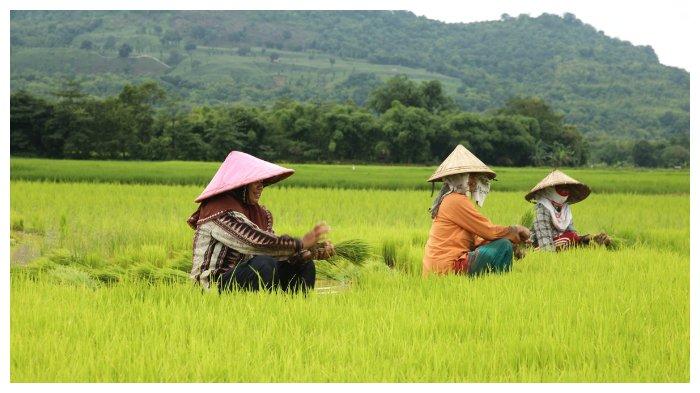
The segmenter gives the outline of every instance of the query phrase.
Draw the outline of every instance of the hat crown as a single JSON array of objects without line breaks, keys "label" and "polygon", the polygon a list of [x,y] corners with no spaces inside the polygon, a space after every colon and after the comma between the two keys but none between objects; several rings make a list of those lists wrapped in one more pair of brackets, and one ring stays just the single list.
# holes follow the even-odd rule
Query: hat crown
[{"label": "hat crown", "polygon": [[195,202],[200,202],[215,195],[220,194],[257,181],[265,181],[268,185],[284,179],[292,175],[294,170],[286,168],[280,166],[239,151],[232,151],[223,162],[205,189],[195,200]]},{"label": "hat crown", "polygon": [[572,186],[572,193],[568,199],[568,203],[575,203],[587,198],[590,193],[590,188],[586,185],[567,175],[563,172],[557,169],[555,169],[546,176],[537,185],[536,184],[524,198],[529,201],[533,199],[538,191],[551,186],[564,185],[568,185]]},{"label": "hat crown", "polygon": [[484,173],[492,179],[496,176],[495,172],[493,171],[465,147],[459,143],[450,154],[440,165],[434,173],[430,177],[427,181],[440,181],[443,177],[455,174],[464,173]]}]

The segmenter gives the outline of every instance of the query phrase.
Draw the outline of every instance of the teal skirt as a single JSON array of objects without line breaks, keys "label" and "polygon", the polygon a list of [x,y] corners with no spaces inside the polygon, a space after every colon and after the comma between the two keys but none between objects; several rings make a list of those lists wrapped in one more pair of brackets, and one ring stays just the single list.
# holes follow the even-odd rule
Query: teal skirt
[{"label": "teal skirt", "polygon": [[505,272],[509,271],[512,265],[513,255],[513,245],[508,239],[499,239],[477,248],[473,251],[469,252],[467,256],[468,262],[468,269],[467,271],[469,275],[478,275],[491,272]]}]

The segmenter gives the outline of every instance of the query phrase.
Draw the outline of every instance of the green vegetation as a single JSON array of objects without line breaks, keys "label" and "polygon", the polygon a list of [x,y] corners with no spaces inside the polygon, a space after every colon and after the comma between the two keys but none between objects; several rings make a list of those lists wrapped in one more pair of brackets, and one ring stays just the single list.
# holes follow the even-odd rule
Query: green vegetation
[{"label": "green vegetation", "polygon": [[[161,162],[59,160],[15,158],[10,161],[10,176],[12,180],[25,180],[59,182],[84,182],[138,184],[160,184],[205,186],[219,167],[221,162],[193,162],[173,161]],[[429,196],[432,185],[426,181],[434,171],[436,166],[421,166],[334,165],[279,163],[296,170],[295,174],[282,183],[286,187],[312,187],[354,189],[423,190]],[[688,194],[690,189],[689,170],[589,169],[565,168],[566,173],[589,185],[595,193],[672,194]],[[490,185],[494,191],[516,191],[524,195],[528,191],[549,172],[549,168],[513,168],[493,167],[497,174],[497,180]]]},{"label": "green vegetation", "polygon": [[444,158],[457,143],[464,144],[489,163],[512,166],[534,165],[575,166],[586,163],[588,156],[587,145],[575,127],[564,123],[563,117],[538,98],[518,98],[508,101],[507,106],[490,116],[457,111],[451,98],[446,97],[439,81],[416,83],[401,75],[373,89],[367,109],[351,104],[304,104],[293,101],[279,102],[270,108],[237,106],[200,107],[182,112],[171,106],[157,108],[166,98],[166,93],[154,83],[126,85],[119,95],[102,100],[87,97],[76,82],[70,82],[55,94],[60,100],[49,102],[23,91],[11,94],[11,154],[57,158],[134,159],[166,160],[170,159],[221,160],[233,148],[247,151],[267,159],[303,162],[346,161],[402,163],[419,163],[436,162]]},{"label": "green vegetation", "polygon": [[[366,109],[350,104],[304,104],[293,101],[279,102],[270,108],[240,106],[197,107],[190,110],[179,110],[169,104],[158,108],[167,98],[166,93],[154,83],[125,86],[119,95],[102,100],[87,97],[76,82],[70,82],[54,94],[59,100],[49,102],[23,91],[11,94],[11,154],[59,158],[103,159],[196,160],[220,161],[233,149],[244,150],[266,159],[299,162],[329,162],[438,163],[458,144],[464,144],[488,164],[510,166],[581,166],[590,159],[588,143],[574,125],[564,123],[564,117],[537,97],[512,98],[503,108],[486,115],[458,111],[451,97],[446,96],[439,81],[414,82],[400,75],[373,90]],[[688,135],[650,143],[643,140],[633,145],[609,144],[592,152],[598,161],[609,165],[633,162],[640,166],[687,166],[689,160]]]},{"label": "green vegetation", "polygon": [[[403,73],[413,80],[439,80],[460,110],[479,112],[501,107],[513,96],[539,96],[602,148],[625,140],[662,139],[685,136],[689,131],[689,72],[660,64],[652,48],[611,38],[570,14],[510,17],[505,15],[498,21],[463,24],[448,24],[416,16],[409,12],[366,11],[11,11],[11,88],[45,96],[58,89],[64,77],[80,79],[89,94],[101,97],[117,94],[125,84],[141,83],[148,79],[158,81],[184,105],[215,105],[232,103],[269,104],[279,99],[320,102],[343,102],[350,100],[362,106],[379,82]],[[125,44],[133,49],[128,59],[120,57],[119,51]]]},{"label": "green vegetation", "polygon": [[[584,249],[558,254],[530,253],[508,274],[469,279],[462,277],[420,278],[422,253],[430,224],[428,213],[431,197],[427,191],[356,190],[273,186],[266,189],[261,200],[275,214],[276,232],[299,235],[320,218],[333,227],[330,239],[338,243],[361,238],[370,245],[370,259],[363,268],[350,271],[351,285],[338,293],[316,292],[307,297],[260,293],[204,294],[183,278],[191,257],[192,230],[184,223],[202,186],[27,182],[14,180],[10,182],[11,252],[11,381],[567,381],[689,381],[689,195],[595,194],[573,208],[578,229],[584,232],[605,231],[628,242],[620,251]],[[522,199],[522,192],[491,192],[483,211],[496,223],[516,224],[531,206]],[[255,339],[247,340],[236,334],[198,335],[199,330],[224,332],[253,331]],[[256,364],[252,367],[201,367],[202,358],[213,364]],[[632,177],[630,172],[609,176],[609,181]],[[656,175],[664,190],[668,176]],[[390,168],[398,170],[428,170],[424,168]],[[653,172],[640,172],[639,177],[651,177]]]}]

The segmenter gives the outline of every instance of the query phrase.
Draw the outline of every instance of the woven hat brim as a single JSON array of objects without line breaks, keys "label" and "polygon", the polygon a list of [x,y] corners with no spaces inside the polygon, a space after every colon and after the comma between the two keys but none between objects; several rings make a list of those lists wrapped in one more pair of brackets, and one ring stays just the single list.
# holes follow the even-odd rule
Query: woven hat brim
[{"label": "woven hat brim", "polygon": [[456,167],[449,170],[433,174],[428,180],[428,182],[443,181],[444,177],[456,174],[465,173],[482,173],[486,175],[489,179],[493,179],[496,177],[496,173],[487,168],[481,167],[470,167],[466,166],[464,167]]},{"label": "woven hat brim", "polygon": [[567,200],[567,204],[573,204],[581,201],[585,199],[589,196],[591,192],[590,188],[586,185],[582,183],[578,182],[557,182],[549,184],[541,185],[535,188],[528,193],[525,197],[526,200],[530,202],[537,202],[534,199],[536,194],[540,191],[546,188],[551,186],[562,185],[568,185],[570,190],[570,194]]}]

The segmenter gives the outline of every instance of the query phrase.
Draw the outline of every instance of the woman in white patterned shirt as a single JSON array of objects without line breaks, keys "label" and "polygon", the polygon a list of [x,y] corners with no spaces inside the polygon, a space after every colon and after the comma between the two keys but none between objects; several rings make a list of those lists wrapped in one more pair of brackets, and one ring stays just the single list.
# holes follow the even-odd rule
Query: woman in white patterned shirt
[{"label": "woman in white patterned shirt", "polygon": [[588,235],[579,235],[573,225],[573,216],[570,205],[584,200],[590,193],[590,188],[584,184],[568,176],[559,170],[554,170],[539,183],[525,196],[527,200],[535,203],[535,213],[531,233],[531,240],[534,247],[541,250],[549,251],[562,250],[572,246],[589,245],[592,239],[595,243],[610,246],[610,239],[604,232],[592,237]]}]

